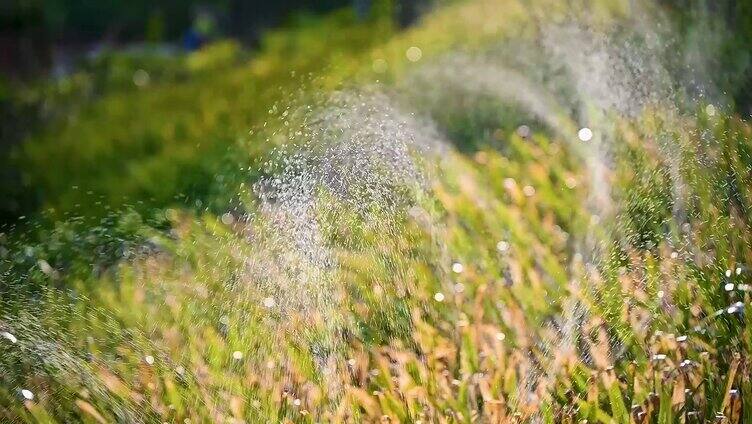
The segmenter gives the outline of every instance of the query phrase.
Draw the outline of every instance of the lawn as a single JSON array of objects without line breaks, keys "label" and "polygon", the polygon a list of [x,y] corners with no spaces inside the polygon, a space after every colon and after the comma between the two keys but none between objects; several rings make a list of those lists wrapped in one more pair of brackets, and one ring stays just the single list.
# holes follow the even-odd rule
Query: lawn
[{"label": "lawn", "polygon": [[[651,26],[652,22],[673,22],[672,10],[625,1],[476,0],[442,3],[406,31],[392,27],[388,5],[376,4],[373,16],[363,23],[346,10],[322,17],[303,17],[266,36],[258,50],[248,53],[228,41],[162,62],[132,62],[115,54],[101,69],[85,70],[44,90],[73,90],[58,118],[23,143],[14,157],[40,202],[39,211],[2,230],[0,245],[0,421],[17,422],[618,422],[750,422],[752,418],[752,333],[747,325],[752,279],[752,126],[738,115],[715,78],[701,84],[680,65],[695,54],[671,25]],[[137,86],[131,81],[138,69],[148,72],[149,82]]]}]

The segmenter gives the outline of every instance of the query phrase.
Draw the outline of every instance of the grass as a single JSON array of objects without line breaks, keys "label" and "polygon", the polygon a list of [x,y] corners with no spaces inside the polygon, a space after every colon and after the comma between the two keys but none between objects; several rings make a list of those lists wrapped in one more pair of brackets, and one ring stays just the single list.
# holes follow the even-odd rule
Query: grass
[{"label": "grass", "polygon": [[[27,158],[43,170],[52,159],[71,165],[64,179],[37,175],[34,184],[47,189],[48,205],[57,211],[96,210],[95,201],[115,208],[122,192],[135,204],[132,212],[107,214],[101,231],[87,219],[65,221],[25,239],[17,235],[5,256],[1,330],[13,335],[0,337],[0,417],[11,422],[528,422],[748,422],[751,403],[749,314],[752,206],[750,124],[728,113],[708,114],[704,104],[681,116],[659,107],[612,119],[615,137],[607,177],[615,211],[594,219],[591,194],[596,183],[568,137],[535,125],[530,137],[519,136],[515,123],[494,121],[494,103],[445,102],[440,114],[432,115],[449,135],[468,143],[437,162],[428,190],[402,186],[406,205],[361,210],[337,199],[336,193],[321,193],[312,211],[339,266],[324,270],[311,287],[297,288],[295,276],[261,270],[280,259],[263,237],[271,232],[265,219],[236,219],[237,214],[258,212],[259,203],[239,185],[254,180],[260,161],[286,132],[284,120],[294,129],[298,115],[268,117],[285,111],[277,86],[315,90],[341,88],[340,81],[368,82],[376,78],[396,88],[415,65],[403,58],[408,46],[421,46],[424,62],[447,51],[483,51],[491,42],[534,36],[536,25],[522,25],[540,14],[555,22],[567,13],[558,2],[479,1],[449,5],[424,19],[415,29],[380,40],[371,39],[372,27],[348,26],[336,16],[270,37],[257,58],[149,90],[107,95],[82,108],[81,117],[30,142]],[[227,185],[214,185],[229,152],[251,158]],[[589,14],[595,26],[621,19],[626,9],[598,1]],[[336,24],[341,31],[328,47],[312,41]],[[325,68],[313,81],[285,75],[292,69],[299,75],[314,67]],[[277,307],[268,308],[264,299],[277,286]],[[386,60],[388,71],[375,75],[373,59]],[[193,192],[182,178],[195,178],[205,186]],[[489,22],[500,25],[488,33],[470,30]],[[71,181],[104,198],[64,187]],[[174,193],[185,193],[192,205],[171,201]],[[147,148],[150,130],[159,141],[157,150]],[[172,136],[180,121],[187,126],[182,137]],[[303,92],[303,104],[316,98],[312,91]],[[31,390],[34,400],[24,399],[20,389]],[[249,122],[260,127],[247,137]],[[668,145],[680,155],[664,155]]]},{"label": "grass", "polygon": [[[184,57],[171,58],[131,57],[124,53],[105,56],[87,70],[66,78],[41,91],[46,97],[59,92],[73,93],[63,98],[58,116],[49,127],[23,145],[17,160],[29,187],[37,191],[42,210],[48,210],[57,219],[70,215],[102,216],[127,204],[141,211],[173,204],[190,205],[211,198],[220,198],[248,175],[238,169],[252,164],[272,148],[275,144],[252,141],[248,135],[249,128],[262,127],[276,106],[291,101],[315,86],[332,87],[352,73],[352,63],[392,32],[391,24],[377,10],[373,19],[360,23],[346,11],[321,19],[300,17],[288,30],[268,33],[263,40],[259,51],[249,61],[232,42],[221,42]],[[139,87],[131,81],[140,69],[150,75],[148,84]],[[78,102],[68,99],[87,96],[93,100]],[[55,164],[53,172],[41,172],[51,164]]]}]

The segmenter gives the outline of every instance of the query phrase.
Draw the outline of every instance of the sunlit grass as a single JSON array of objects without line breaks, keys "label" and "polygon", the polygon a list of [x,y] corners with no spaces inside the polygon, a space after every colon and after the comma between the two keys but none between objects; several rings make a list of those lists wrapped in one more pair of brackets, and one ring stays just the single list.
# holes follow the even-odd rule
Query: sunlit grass
[{"label": "sunlit grass", "polygon": [[[681,116],[659,108],[612,120],[616,138],[605,177],[613,197],[613,210],[600,212],[591,195],[594,183],[573,134],[560,135],[532,122],[526,131],[494,128],[479,116],[490,104],[446,104],[438,123],[470,144],[425,159],[428,186],[393,187],[401,207],[355,206],[322,189],[311,208],[337,266],[323,267],[304,288],[281,262],[298,264],[297,251],[277,250],[263,238],[274,234],[252,193],[233,185],[231,216],[200,208],[168,208],[153,222],[136,213],[119,216],[114,229],[86,238],[75,223],[58,226],[48,239],[7,254],[14,266],[5,276],[18,278],[17,268],[33,268],[11,287],[18,291],[33,283],[35,293],[3,304],[0,329],[14,336],[0,338],[0,368],[14,372],[0,377],[0,417],[9,421],[164,422],[563,422],[702,422],[722,417],[727,422],[748,422],[752,396],[747,355],[752,349],[746,310],[750,299],[752,160],[749,124],[719,112],[710,117],[704,107]],[[190,143],[174,140],[196,164],[211,163],[190,144],[218,131],[230,131],[211,142],[224,149],[248,122],[270,122],[241,143],[253,159],[271,147],[252,144],[283,137],[299,115],[265,111],[280,93],[235,94],[249,80],[258,88],[286,65],[275,63],[292,44],[293,69],[315,62],[330,49],[312,41],[331,21],[307,27],[301,41],[278,33],[269,38],[266,52],[243,67],[218,73],[228,84],[222,92],[205,80],[133,97],[158,104],[184,88],[186,100],[225,105],[194,110],[210,128],[188,130]],[[327,88],[353,74],[399,81],[412,65],[406,50],[420,44],[423,60],[455,48],[482,48],[485,36],[527,36],[519,23],[534,12],[557,16],[557,2],[541,2],[529,10],[510,0],[501,13],[495,1],[454,5],[427,18],[421,25],[377,47],[333,57]],[[133,165],[145,188],[171,193],[177,186],[160,177],[164,161],[153,158]],[[132,242],[105,265],[83,256],[108,237]],[[66,127],[65,147],[91,126],[121,119],[107,115]],[[254,101],[264,117],[249,119],[233,105]],[[624,10],[603,6],[592,15],[614,17]],[[484,37],[470,36],[468,29],[490,22]],[[386,61],[389,72],[373,66],[375,58]],[[40,159],[49,150],[38,143]],[[680,155],[666,156],[667,145]],[[115,95],[101,102],[122,102]],[[153,124],[138,123],[132,132]]]}]

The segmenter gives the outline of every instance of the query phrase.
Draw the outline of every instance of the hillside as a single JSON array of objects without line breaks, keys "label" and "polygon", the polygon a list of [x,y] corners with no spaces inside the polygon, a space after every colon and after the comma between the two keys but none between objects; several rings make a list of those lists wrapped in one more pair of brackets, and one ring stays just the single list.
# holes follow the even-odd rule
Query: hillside
[{"label": "hillside", "polygon": [[[122,64],[125,76],[79,83],[103,89],[25,143],[17,158],[42,202],[41,212],[7,229],[0,242],[0,418],[10,422],[702,422],[749,422],[751,411],[749,312],[752,253],[752,130],[714,77],[724,66],[709,49],[687,42],[674,28],[670,9],[629,1],[562,2],[551,0],[475,0],[443,4],[406,31],[398,31],[380,14],[361,24],[346,10],[268,34],[258,52],[247,54],[224,42],[166,64]],[[141,69],[149,76],[140,86],[129,81]]]}]

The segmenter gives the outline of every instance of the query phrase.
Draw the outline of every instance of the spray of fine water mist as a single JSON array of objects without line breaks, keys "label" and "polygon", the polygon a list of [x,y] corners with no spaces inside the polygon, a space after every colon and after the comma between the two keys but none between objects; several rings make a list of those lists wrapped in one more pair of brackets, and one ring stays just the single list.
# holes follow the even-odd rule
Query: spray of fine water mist
[{"label": "spray of fine water mist", "polygon": [[[507,240],[494,240],[494,262],[462,263],[449,247],[455,241],[450,220],[437,204],[452,199],[447,188],[456,176],[458,191],[476,195],[478,210],[492,210],[499,203],[472,179],[460,146],[451,145],[446,116],[457,117],[473,109],[457,102],[458,95],[491,98],[498,110],[520,110],[517,135],[527,143],[537,143],[531,132],[546,134],[580,162],[585,178],[584,202],[571,215],[587,216],[587,225],[567,232],[556,226],[564,242],[568,262],[560,265],[567,288],[549,300],[558,312],[542,319],[543,336],[518,335],[520,341],[529,336],[519,367],[523,370],[511,408],[536,405],[555,384],[560,368],[577,361],[599,366],[625,354],[618,330],[588,325],[598,311],[585,301],[603,297],[604,266],[613,247],[631,244],[621,221],[629,210],[623,194],[613,181],[627,127],[653,113],[661,123],[647,138],[658,160],[666,165],[672,208],[667,234],[686,228],[689,205],[683,145],[675,141],[677,133],[693,130],[687,119],[709,98],[722,108],[722,96],[695,73],[690,77],[675,65],[699,61],[696,51],[677,61],[670,50],[675,40],[671,29],[659,29],[638,18],[612,30],[594,29],[585,24],[541,24],[532,37],[494,43],[480,51],[453,51],[416,65],[396,87],[356,87],[329,95],[319,107],[306,106],[282,117],[286,133],[275,134],[290,143],[276,150],[264,166],[263,176],[238,195],[242,205],[220,219],[230,234],[206,231],[216,262],[193,274],[181,269],[199,289],[178,302],[165,281],[175,277],[164,270],[169,254],[149,252],[132,259],[142,274],[134,278],[137,295],[158,297],[155,309],[180,308],[180,301],[205,306],[211,321],[229,341],[242,325],[254,325],[279,344],[256,348],[255,358],[246,358],[241,346],[232,353],[233,364],[255,361],[253,367],[274,369],[284,393],[301,372],[280,357],[295,349],[311,351],[314,361],[310,373],[322,375],[334,404],[346,394],[337,373],[357,372],[346,350],[364,332],[358,307],[370,300],[378,304],[386,325],[411,327],[402,303],[428,311],[428,302],[451,305],[450,292],[459,299],[466,289],[461,280],[474,267],[498,266],[507,281],[520,270],[503,268],[514,252]],[[84,387],[87,400],[97,400],[125,422],[147,422],[154,417],[138,408],[138,401],[125,401],[115,376],[119,357],[92,361],[81,344],[26,313],[0,314],[1,341],[18,362],[36,367],[34,371],[65,383],[66,390]],[[112,322],[112,337],[141,355],[135,366],[161,366],[176,371],[180,382],[199,385],[207,376],[179,365],[184,358],[170,358],[138,330],[123,335],[107,311],[99,311],[103,332]],[[412,298],[410,283],[421,272],[436,280],[436,289],[429,299]],[[591,332],[607,338],[608,360],[583,347]],[[60,315],[76,317],[80,312],[68,307],[70,298],[51,298],[39,301],[46,307],[65,309]],[[356,277],[367,281],[371,292],[358,299],[348,282]],[[154,239],[167,245],[180,237],[159,232]],[[489,183],[514,193],[516,180]],[[548,277],[546,266],[531,259],[539,273]],[[531,184],[521,191],[526,198],[537,195]],[[379,266],[380,277],[363,276]],[[26,389],[20,394],[28,400],[36,395]],[[493,343],[502,342],[507,335],[498,332]],[[253,343],[239,336],[235,346]],[[635,16],[650,15],[647,10],[635,10]],[[201,402],[218,401],[213,394]],[[419,242],[429,239],[427,251]],[[202,361],[213,361],[210,351]],[[404,236],[412,230],[420,236]]]}]

